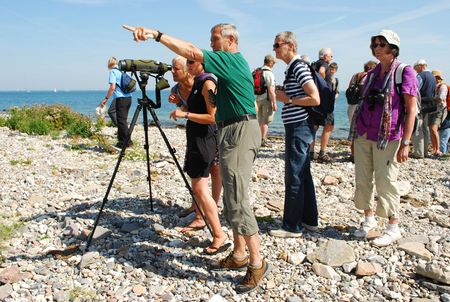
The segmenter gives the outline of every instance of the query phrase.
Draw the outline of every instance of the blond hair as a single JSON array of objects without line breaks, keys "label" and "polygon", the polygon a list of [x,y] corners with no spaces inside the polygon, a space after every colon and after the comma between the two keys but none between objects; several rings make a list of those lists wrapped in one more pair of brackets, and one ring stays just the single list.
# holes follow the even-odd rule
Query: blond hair
[{"label": "blond hair", "polygon": [[118,65],[118,61],[117,60],[115,57],[110,57],[108,61],[108,68],[111,69],[114,67]]}]

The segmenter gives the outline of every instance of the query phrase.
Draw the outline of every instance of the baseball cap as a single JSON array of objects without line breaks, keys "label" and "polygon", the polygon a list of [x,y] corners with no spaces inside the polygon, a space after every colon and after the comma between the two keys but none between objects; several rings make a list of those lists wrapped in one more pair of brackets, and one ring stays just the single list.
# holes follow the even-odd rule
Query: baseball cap
[{"label": "baseball cap", "polygon": [[391,30],[390,30],[385,29],[381,30],[379,34],[376,35],[371,37],[372,44],[376,37],[384,37],[388,43],[389,44],[396,46],[399,50],[400,48],[400,39],[398,35],[398,34]]},{"label": "baseball cap", "polygon": [[443,77],[442,72],[439,70],[434,70],[433,69],[432,74],[434,77],[439,77],[442,81]]},{"label": "baseball cap", "polygon": [[414,66],[423,65],[427,65],[427,62],[423,59],[419,59],[414,65]]}]

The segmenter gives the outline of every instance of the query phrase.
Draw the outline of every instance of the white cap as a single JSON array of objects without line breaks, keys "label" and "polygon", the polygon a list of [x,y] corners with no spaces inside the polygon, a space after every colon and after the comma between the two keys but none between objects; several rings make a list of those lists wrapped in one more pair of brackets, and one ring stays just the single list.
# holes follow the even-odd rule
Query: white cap
[{"label": "white cap", "polygon": [[427,62],[423,59],[419,59],[414,65],[414,66],[423,65],[427,65]]},{"label": "white cap", "polygon": [[380,33],[376,35],[371,37],[371,42],[373,43],[375,38],[381,36],[385,38],[389,45],[390,44],[396,46],[399,50],[400,48],[400,39],[397,33],[393,32],[395,31],[383,29]]}]

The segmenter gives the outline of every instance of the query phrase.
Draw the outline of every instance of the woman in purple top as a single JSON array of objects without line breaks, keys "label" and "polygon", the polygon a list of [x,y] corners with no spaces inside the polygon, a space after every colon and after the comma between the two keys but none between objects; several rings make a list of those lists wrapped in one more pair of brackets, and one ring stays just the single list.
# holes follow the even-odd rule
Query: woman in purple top
[{"label": "woman in purple top", "polygon": [[[375,239],[372,243],[377,246],[387,246],[401,238],[400,230],[398,226],[399,218],[400,196],[397,183],[399,163],[405,162],[408,158],[410,140],[417,110],[416,99],[418,82],[412,67],[408,66],[404,69],[400,95],[395,89],[394,76],[396,69],[399,64],[397,57],[399,53],[400,40],[397,34],[390,30],[383,30],[377,35],[372,37],[370,46],[372,53],[380,62],[373,70],[369,71],[363,91],[363,101],[357,109],[353,118],[351,136],[355,141],[355,179],[356,185],[354,201],[357,208],[364,211],[365,218],[359,229],[355,231],[354,236],[361,238],[366,238],[370,230],[374,229],[377,225],[374,214],[388,219],[388,225],[383,235]],[[377,191],[377,204],[374,203],[374,186]]]}]

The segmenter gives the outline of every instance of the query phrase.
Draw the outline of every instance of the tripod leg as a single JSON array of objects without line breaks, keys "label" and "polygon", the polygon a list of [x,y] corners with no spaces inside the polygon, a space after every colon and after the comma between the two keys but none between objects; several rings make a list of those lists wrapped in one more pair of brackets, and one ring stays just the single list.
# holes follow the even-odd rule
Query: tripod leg
[{"label": "tripod leg", "polygon": [[151,174],[150,167],[149,150],[148,129],[148,119],[147,110],[144,109],[143,114],[144,134],[145,139],[144,148],[146,150],[146,154],[147,174],[147,180],[149,185],[150,203],[152,213],[154,211],[153,206],[153,202],[151,184]]},{"label": "tripod leg", "polygon": [[184,173],[182,168],[179,163],[175,154],[175,150],[170,144],[170,143],[162,129],[158,118],[155,111],[152,107],[147,107],[150,112],[155,123],[168,149],[174,161],[175,162],[179,172],[183,179],[186,187],[188,190],[196,206],[210,233],[210,234],[214,236],[214,234],[203,212],[200,207],[191,187],[191,186]]},{"label": "tripod leg", "polygon": [[125,153],[125,150],[130,140],[133,131],[136,124],[139,113],[142,109],[143,105],[139,103],[133,116],[130,126],[129,130],[128,135],[121,150],[112,176],[110,181],[98,214],[97,215],[93,228],[88,238],[86,247],[86,251],[88,251],[94,234],[105,205],[108,199],[109,194],[122,159]]}]

